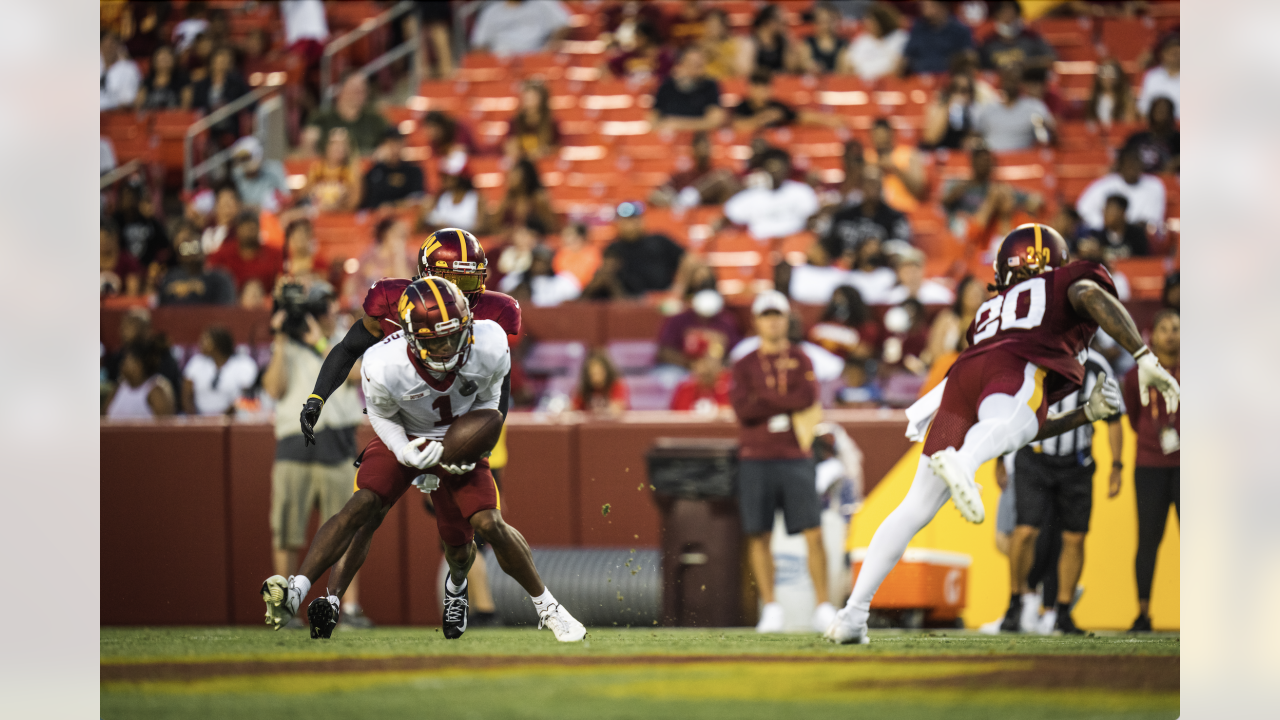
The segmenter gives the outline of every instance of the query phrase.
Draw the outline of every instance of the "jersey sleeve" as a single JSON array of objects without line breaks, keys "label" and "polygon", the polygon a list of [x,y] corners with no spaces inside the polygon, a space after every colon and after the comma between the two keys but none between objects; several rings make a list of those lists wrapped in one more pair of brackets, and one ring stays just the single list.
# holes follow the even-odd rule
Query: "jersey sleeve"
[{"label": "jersey sleeve", "polygon": [[366,362],[362,366],[361,371],[362,389],[365,396],[366,404],[370,415],[385,418],[391,418],[397,413],[398,407],[397,399],[389,391],[381,380],[378,364],[366,358]]},{"label": "jersey sleeve", "polygon": [[368,316],[378,319],[385,317],[391,313],[390,302],[387,297],[386,284],[385,280],[379,280],[369,289],[363,304],[363,310]]},{"label": "jersey sleeve", "polygon": [[481,371],[486,379],[481,382],[471,409],[498,409],[500,404],[503,382],[511,368],[510,352],[505,337],[499,338],[504,329],[481,321],[477,324],[476,345],[486,356],[482,358]]},{"label": "jersey sleeve", "polygon": [[507,335],[514,336],[519,335],[521,328],[521,310],[518,301],[513,298],[509,298],[509,301],[500,314],[497,321]]}]

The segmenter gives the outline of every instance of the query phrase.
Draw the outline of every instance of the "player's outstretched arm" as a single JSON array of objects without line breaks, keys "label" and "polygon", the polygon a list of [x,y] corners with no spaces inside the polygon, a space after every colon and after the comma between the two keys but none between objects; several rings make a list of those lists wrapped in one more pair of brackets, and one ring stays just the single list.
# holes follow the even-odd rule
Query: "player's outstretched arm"
[{"label": "player's outstretched arm", "polygon": [[1076,311],[1091,318],[1126,350],[1131,353],[1138,365],[1140,400],[1145,407],[1149,401],[1148,388],[1154,386],[1163,395],[1168,411],[1172,413],[1177,411],[1180,394],[1179,384],[1160,364],[1154,355],[1144,343],[1132,318],[1117,298],[1092,280],[1082,279],[1072,284],[1068,291],[1069,300]]},{"label": "player's outstretched arm", "polygon": [[1100,373],[1087,402],[1079,408],[1047,418],[1033,442],[1060,435],[1097,420],[1114,416],[1121,409],[1121,394],[1118,384],[1110,377]]},{"label": "player's outstretched arm", "polygon": [[355,364],[367,349],[377,343],[383,333],[377,321],[367,315],[362,321],[354,324],[340,343],[333,347],[323,361],[312,394],[305,403],[300,419],[305,445],[315,443],[314,426],[318,421],[322,407],[327,398],[345,382]]}]

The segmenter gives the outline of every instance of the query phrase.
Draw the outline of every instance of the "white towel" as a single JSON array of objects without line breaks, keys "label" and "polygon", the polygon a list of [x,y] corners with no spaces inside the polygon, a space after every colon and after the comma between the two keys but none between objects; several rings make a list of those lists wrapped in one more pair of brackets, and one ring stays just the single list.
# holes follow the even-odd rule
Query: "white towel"
[{"label": "white towel", "polygon": [[908,439],[914,442],[922,442],[934,417],[940,406],[946,382],[945,377],[942,382],[908,408],[906,412],[908,419],[908,426],[905,434]]}]

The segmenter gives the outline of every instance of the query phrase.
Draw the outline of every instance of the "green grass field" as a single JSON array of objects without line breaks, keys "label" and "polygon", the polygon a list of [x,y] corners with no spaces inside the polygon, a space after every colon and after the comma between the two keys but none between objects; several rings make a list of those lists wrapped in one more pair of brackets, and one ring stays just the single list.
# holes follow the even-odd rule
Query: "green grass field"
[{"label": "green grass field", "polygon": [[448,717],[453,718],[723,718],[737,720],[786,717],[821,718],[1177,718],[1179,636],[1102,636],[1081,638],[991,637],[964,632],[873,632],[870,646],[833,646],[812,635],[758,635],[749,630],[593,629],[584,644],[557,644],[548,630],[477,628],[456,641],[445,641],[437,630],[416,628],[336,633],[331,641],[311,641],[305,631],[204,628],[101,629],[102,718],[237,718],[248,710],[278,718]]}]

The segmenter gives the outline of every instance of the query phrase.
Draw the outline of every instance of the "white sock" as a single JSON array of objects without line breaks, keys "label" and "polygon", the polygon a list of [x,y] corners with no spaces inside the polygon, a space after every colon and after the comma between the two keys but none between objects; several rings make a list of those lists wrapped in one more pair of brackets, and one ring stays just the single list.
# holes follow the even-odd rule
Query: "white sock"
[{"label": "white sock", "polygon": [[946,484],[931,471],[928,457],[922,456],[913,482],[907,494],[897,508],[888,515],[873,535],[850,597],[846,606],[858,614],[855,619],[865,618],[868,613],[871,600],[879,586],[900,559],[912,538],[931,521],[938,511],[950,499],[950,492]]},{"label": "white sock", "polygon": [[[339,598],[335,595],[328,595],[327,598],[335,609],[341,609],[341,603]],[[348,612],[356,611],[360,607],[354,604],[348,607]]]},{"label": "white sock", "polygon": [[448,591],[453,594],[456,594],[467,587],[467,579],[465,578],[460,585],[454,585],[451,574],[447,574],[446,579],[446,587]]},{"label": "white sock", "polygon": [[299,590],[301,599],[304,601],[311,588],[312,584],[310,580],[304,576],[300,575],[290,576],[290,583]]},{"label": "white sock", "polygon": [[1028,403],[1035,390],[1034,367],[1029,365],[1026,380],[1016,395],[995,393],[985,398],[978,409],[978,421],[967,431],[962,446],[957,449],[957,455],[971,476],[976,474],[978,468],[987,461],[1015,451],[1033,440],[1039,429],[1039,422],[1035,412]]},{"label": "white sock", "polygon": [[535,607],[540,613],[556,602],[556,601],[548,589],[547,590],[544,585],[544,593],[537,597],[532,598]]}]

